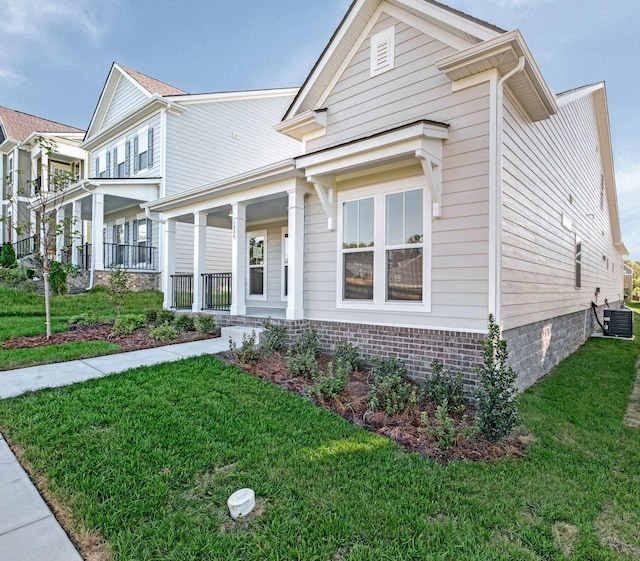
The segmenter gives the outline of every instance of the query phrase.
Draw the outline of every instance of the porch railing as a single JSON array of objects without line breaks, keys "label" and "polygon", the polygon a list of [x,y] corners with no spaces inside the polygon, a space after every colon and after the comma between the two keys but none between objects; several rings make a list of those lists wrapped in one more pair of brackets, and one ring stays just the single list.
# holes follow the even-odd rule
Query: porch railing
[{"label": "porch railing", "polygon": [[171,275],[172,295],[172,302],[171,307],[175,309],[191,309],[193,304],[193,274],[185,274],[183,275]]},{"label": "porch railing", "polygon": [[202,309],[207,310],[229,311],[231,306],[231,281],[232,277],[230,272],[218,273],[202,274],[203,300]]},{"label": "porch railing", "polygon": [[39,241],[36,236],[30,236],[32,237],[25,238],[16,242],[14,247],[16,254],[16,258],[19,259],[26,257],[33,254],[37,253],[39,249]]},{"label": "porch railing", "polygon": [[91,251],[92,245],[88,242],[77,247],[78,255],[78,267],[85,270],[89,270],[91,265]]},{"label": "porch railing", "polygon": [[104,243],[104,264],[106,268],[121,267],[126,269],[141,270],[157,270],[156,255],[157,251],[155,247],[140,245],[130,245],[122,244]]}]

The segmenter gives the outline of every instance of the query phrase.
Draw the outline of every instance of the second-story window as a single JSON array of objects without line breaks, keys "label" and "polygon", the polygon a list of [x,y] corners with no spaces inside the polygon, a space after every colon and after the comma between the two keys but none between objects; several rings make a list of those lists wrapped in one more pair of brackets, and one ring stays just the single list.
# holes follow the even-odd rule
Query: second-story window
[{"label": "second-story window", "polygon": [[113,177],[120,178],[128,177],[130,174],[130,164],[129,159],[130,143],[122,141],[113,149]]},{"label": "second-story window", "polygon": [[146,169],[153,167],[153,128],[145,128],[138,132],[137,136],[134,139],[134,173]]}]

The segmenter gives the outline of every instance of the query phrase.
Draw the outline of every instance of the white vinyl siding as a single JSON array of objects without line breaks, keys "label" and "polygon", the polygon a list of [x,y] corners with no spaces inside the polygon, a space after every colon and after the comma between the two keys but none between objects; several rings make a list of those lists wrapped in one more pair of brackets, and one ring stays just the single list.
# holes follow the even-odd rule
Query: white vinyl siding
[{"label": "white vinyl siding", "polygon": [[[507,96],[505,114],[503,212],[503,327],[507,329],[585,309],[594,297],[595,289],[600,288],[600,304],[606,298],[613,303],[621,295],[622,277],[606,267],[606,260],[620,260],[613,245],[606,198],[600,206],[602,167],[593,99],[589,94],[560,107],[559,113],[548,120],[531,124],[521,113],[518,107]],[[575,285],[575,266],[576,236],[582,240],[581,269],[581,287]],[[571,231],[562,226],[571,223]]]},{"label": "white vinyl siding", "polygon": [[274,131],[272,126],[279,122],[293,98],[287,95],[266,98],[195,103],[184,104],[184,113],[177,115],[167,114],[166,196],[213,182],[301,154],[300,143]]},{"label": "white vinyl siding", "polygon": [[[206,273],[212,273],[231,272],[231,230],[212,227],[207,227],[206,250]],[[176,273],[188,274],[193,273],[194,264],[193,253],[194,244],[193,225],[177,221],[176,228],[176,235],[175,268]]]},{"label": "white vinyl siding", "polygon": [[116,88],[111,100],[100,130],[105,130],[136,107],[147,101],[148,97],[127,78],[121,77]]}]

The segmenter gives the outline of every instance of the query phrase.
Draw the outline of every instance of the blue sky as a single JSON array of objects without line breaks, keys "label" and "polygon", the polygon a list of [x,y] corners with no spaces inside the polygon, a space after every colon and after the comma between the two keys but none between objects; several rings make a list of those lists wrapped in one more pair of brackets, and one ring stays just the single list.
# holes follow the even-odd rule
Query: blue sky
[{"label": "blue sky", "polygon": [[[179,3],[157,0],[0,0],[0,105],[86,129],[113,60],[192,93],[300,86],[350,5],[352,0],[271,0],[267,3],[254,0],[183,0]],[[607,88],[623,239],[633,259],[640,261],[640,45],[640,0],[444,0],[447,4],[507,30],[520,28],[551,90],[558,92],[605,80]]]}]

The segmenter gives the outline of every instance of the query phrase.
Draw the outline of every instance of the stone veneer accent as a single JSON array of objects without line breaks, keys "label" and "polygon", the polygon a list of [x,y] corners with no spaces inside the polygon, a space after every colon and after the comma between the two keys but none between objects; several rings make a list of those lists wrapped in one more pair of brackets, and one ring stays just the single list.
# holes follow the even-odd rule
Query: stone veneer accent
[{"label": "stone veneer accent", "polygon": [[[145,290],[159,290],[160,276],[158,272],[153,272],[127,271],[130,281],[130,288],[132,292],[137,292]],[[98,285],[108,286],[111,273],[111,271],[95,271],[94,276],[94,286],[100,286]]]},{"label": "stone veneer accent", "polygon": [[[531,386],[539,379],[547,374],[561,361],[577,350],[594,332],[597,326],[591,306],[585,310],[508,330],[503,333],[503,338],[507,341],[510,364],[518,375],[516,386],[521,391]],[[598,316],[602,322],[603,306],[599,306],[598,311]],[[619,307],[619,302],[609,307]]]},{"label": "stone veneer accent", "polygon": [[[417,382],[424,382],[430,374],[432,361],[437,358],[454,373],[462,372],[465,390],[471,394],[477,386],[476,367],[482,363],[482,341],[486,338],[482,334],[402,327],[395,327],[312,320],[291,321],[271,319],[271,323],[286,325],[288,333],[287,345],[295,342],[303,331],[313,328],[318,332],[319,346],[322,351],[331,353],[337,340],[347,341],[358,347],[361,356],[366,362],[376,357],[385,358],[393,356],[397,357],[405,363],[409,376]],[[266,319],[260,318],[214,314],[217,327],[236,325],[262,327]]]}]

